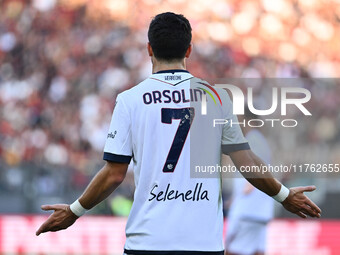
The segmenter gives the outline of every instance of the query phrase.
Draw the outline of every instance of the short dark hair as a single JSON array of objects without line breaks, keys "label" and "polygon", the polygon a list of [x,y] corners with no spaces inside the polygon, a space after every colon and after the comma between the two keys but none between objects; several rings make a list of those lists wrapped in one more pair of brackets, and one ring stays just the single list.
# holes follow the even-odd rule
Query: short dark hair
[{"label": "short dark hair", "polygon": [[177,14],[170,12],[166,12],[156,15],[152,20],[150,24],[148,32],[148,36],[149,42],[153,51],[154,56],[158,59],[168,61],[179,60],[184,58],[187,50],[190,45],[192,37],[191,31],[192,31],[189,21],[181,14]]}]

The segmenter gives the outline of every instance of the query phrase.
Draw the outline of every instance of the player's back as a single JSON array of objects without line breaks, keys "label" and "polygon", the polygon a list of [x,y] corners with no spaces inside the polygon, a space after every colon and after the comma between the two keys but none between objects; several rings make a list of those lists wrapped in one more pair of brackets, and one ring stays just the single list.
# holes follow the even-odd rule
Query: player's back
[{"label": "player's back", "polygon": [[[140,251],[214,251],[218,254],[223,254],[223,245],[222,236],[223,222],[221,196],[221,181],[217,178],[204,178],[200,179],[190,178],[190,130],[198,121],[200,110],[192,103],[201,100],[200,91],[192,88],[192,80],[196,79],[188,72],[181,70],[155,73],[138,85],[118,96],[110,131],[115,137],[106,143],[105,150],[108,160],[111,154],[124,155],[128,156],[133,154],[135,181],[136,187],[132,209],[130,213],[126,229],[127,240],[125,246],[126,253]],[[221,140],[222,128],[218,128],[213,150],[211,150],[215,163],[219,163],[221,148]]]}]

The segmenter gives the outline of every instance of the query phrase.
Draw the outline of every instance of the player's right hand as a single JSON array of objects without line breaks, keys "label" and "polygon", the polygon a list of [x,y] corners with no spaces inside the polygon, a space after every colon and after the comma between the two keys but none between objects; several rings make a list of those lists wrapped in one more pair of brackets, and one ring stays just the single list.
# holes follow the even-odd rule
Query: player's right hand
[{"label": "player's right hand", "polygon": [[74,214],[70,209],[70,206],[66,204],[57,204],[53,205],[45,205],[41,206],[41,209],[46,211],[53,210],[55,211],[49,216],[49,217],[40,227],[36,232],[37,237],[38,236],[42,233],[49,232],[49,231],[53,232],[65,229],[72,225],[79,217]]},{"label": "player's right hand", "polygon": [[290,192],[288,196],[282,203],[285,209],[301,217],[302,218],[307,218],[307,216],[320,218],[321,216],[321,209],[306,196],[303,192],[310,192],[315,190],[317,188],[314,186],[307,186],[303,187],[296,187],[290,188]]}]

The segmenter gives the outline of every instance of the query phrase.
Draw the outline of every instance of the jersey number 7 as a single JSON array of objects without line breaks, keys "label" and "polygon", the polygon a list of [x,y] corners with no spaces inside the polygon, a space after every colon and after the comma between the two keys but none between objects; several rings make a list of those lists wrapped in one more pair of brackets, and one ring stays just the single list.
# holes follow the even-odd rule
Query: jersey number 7
[{"label": "jersey number 7", "polygon": [[162,123],[168,124],[172,124],[172,119],[179,119],[180,121],[172,144],[170,149],[165,163],[163,168],[163,172],[174,172],[176,166],[178,161],[185,142],[195,115],[194,107],[190,107],[186,108],[161,108],[161,119]]}]

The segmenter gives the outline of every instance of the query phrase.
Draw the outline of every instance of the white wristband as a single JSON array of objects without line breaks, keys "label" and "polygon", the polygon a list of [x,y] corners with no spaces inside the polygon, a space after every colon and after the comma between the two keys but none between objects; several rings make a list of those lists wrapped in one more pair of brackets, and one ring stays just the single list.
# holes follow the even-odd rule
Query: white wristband
[{"label": "white wristband", "polygon": [[79,200],[77,200],[70,205],[70,209],[75,215],[79,217],[83,215],[87,210],[80,204]]},{"label": "white wristband", "polygon": [[280,190],[277,195],[271,197],[273,198],[277,201],[281,203],[282,202],[288,197],[290,190],[282,184],[281,183],[281,187]]}]

